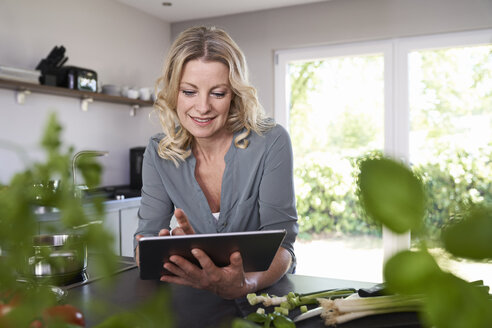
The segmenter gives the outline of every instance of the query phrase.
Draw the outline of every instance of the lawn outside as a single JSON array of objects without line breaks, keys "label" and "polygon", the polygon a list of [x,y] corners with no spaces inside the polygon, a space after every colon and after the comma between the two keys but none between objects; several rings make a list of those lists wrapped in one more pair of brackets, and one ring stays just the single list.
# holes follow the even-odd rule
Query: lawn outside
[{"label": "lawn outside", "polygon": [[[379,283],[383,281],[382,274],[383,259],[382,238],[370,236],[343,237],[320,235],[314,235],[310,240],[298,239],[295,244],[295,250],[297,261],[296,274],[351,280]],[[451,272],[457,276],[468,281],[483,280],[485,285],[492,286],[492,262],[476,262],[464,260],[458,261],[443,254],[442,249],[430,249],[432,254],[437,255],[438,262],[442,269]]]}]

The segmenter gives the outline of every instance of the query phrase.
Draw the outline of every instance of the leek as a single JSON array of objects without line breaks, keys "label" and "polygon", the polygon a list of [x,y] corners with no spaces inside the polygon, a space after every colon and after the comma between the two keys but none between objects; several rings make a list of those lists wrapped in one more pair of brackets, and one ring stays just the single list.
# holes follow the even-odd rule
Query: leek
[{"label": "leek", "polygon": [[371,315],[398,312],[412,312],[420,310],[423,304],[423,300],[422,296],[414,295],[410,296],[402,295],[393,295],[370,297],[360,297],[357,293],[345,298],[333,299],[335,300],[321,298],[317,300],[323,309],[321,316],[324,320],[326,326],[345,323],[345,322],[359,318]]},{"label": "leek", "polygon": [[261,303],[266,307],[273,306],[280,306],[291,310],[302,305],[317,304],[317,299],[322,298],[335,298],[348,296],[355,292],[355,289],[349,288],[343,289],[334,289],[326,290],[305,294],[299,294],[292,292],[283,296],[278,296],[265,294],[257,295],[254,293],[247,294],[247,299],[250,305],[254,306],[255,305]]}]

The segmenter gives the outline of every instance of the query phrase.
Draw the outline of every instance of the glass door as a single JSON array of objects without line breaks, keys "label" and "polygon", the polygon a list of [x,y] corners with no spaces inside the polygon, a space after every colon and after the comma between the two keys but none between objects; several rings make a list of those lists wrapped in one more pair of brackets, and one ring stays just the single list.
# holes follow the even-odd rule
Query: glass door
[{"label": "glass door", "polygon": [[425,228],[433,251],[442,267],[469,281],[480,279],[492,286],[492,265],[491,261],[475,262],[453,258],[444,252],[436,241],[442,228],[460,215],[464,207],[472,204],[492,202],[492,29],[430,36],[282,51],[276,52],[275,81],[275,120],[289,129],[294,147],[295,182],[300,231],[295,250],[298,258],[298,273],[377,282],[382,280],[382,267],[385,260],[398,250],[415,246],[416,239],[410,239],[410,234],[394,235],[376,225],[365,217],[358,205],[355,187],[355,178],[358,172],[357,163],[361,156],[389,155],[407,162],[415,172],[421,176],[429,196],[429,205],[425,218]]},{"label": "glass door", "polygon": [[408,53],[409,66],[410,146],[410,160],[415,170],[421,173],[429,196],[428,212],[425,221],[425,229],[432,251],[440,261],[440,265],[468,281],[484,279],[487,285],[492,285],[492,262],[479,262],[453,258],[444,252],[437,240],[442,229],[454,220],[459,218],[464,209],[472,204],[492,203],[492,44],[482,44],[413,50]]},{"label": "glass door", "polygon": [[312,60],[289,60],[286,64],[286,92],[288,99],[288,128],[293,143],[296,196],[300,230],[295,249],[298,261],[297,273],[346,279],[380,282],[382,278],[382,263],[383,259],[381,227],[365,217],[357,202],[356,189],[357,164],[361,156],[382,154],[384,148],[385,100],[385,67],[384,48],[374,45],[360,45],[356,47],[329,49],[325,56]]}]

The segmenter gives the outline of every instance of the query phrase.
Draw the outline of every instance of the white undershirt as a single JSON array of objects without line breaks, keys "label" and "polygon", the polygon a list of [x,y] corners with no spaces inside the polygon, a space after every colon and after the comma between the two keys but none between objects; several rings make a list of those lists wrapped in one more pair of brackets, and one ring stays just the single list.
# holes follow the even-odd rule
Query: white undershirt
[{"label": "white undershirt", "polygon": [[218,221],[220,214],[220,212],[215,212],[217,213],[212,213],[212,214],[217,221]]}]

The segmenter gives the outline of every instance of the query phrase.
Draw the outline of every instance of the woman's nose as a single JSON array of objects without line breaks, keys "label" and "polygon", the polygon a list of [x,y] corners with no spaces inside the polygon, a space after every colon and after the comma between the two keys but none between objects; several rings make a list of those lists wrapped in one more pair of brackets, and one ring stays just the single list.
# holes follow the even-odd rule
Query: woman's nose
[{"label": "woman's nose", "polygon": [[198,96],[197,102],[195,105],[195,110],[199,112],[200,113],[207,113],[211,108],[209,100],[207,96],[200,96],[199,98]]}]

